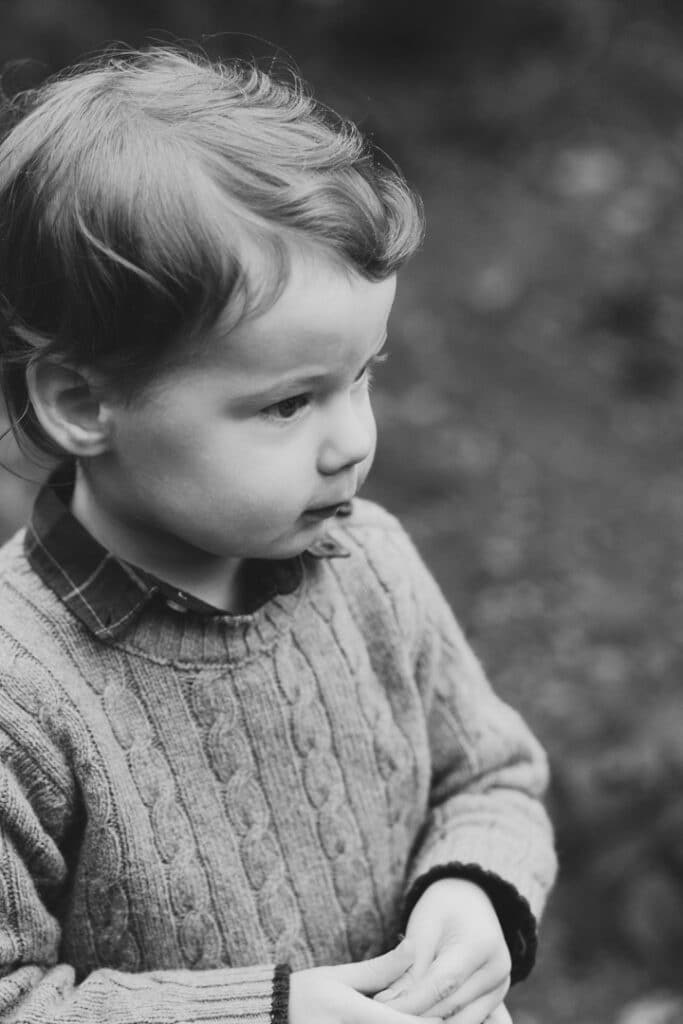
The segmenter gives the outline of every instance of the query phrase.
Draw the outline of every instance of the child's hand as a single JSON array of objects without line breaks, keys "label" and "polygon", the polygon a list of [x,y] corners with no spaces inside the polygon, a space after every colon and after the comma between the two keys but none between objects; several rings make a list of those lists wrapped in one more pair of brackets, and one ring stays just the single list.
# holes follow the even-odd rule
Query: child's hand
[{"label": "child's hand", "polygon": [[501,1003],[486,1019],[485,1024],[513,1024],[512,1019],[504,1004]]},{"label": "child's hand", "polygon": [[408,922],[406,936],[415,951],[415,961],[405,975],[376,997],[376,1001],[407,1014],[429,1014],[438,1016],[452,1024],[480,1024],[493,1014],[494,1024],[506,1024],[510,1017],[501,1005],[510,985],[510,955],[495,911],[485,892],[474,883],[461,879],[441,879],[430,885],[415,905]]},{"label": "child's hand", "polygon": [[405,1014],[368,998],[393,983],[407,971],[414,960],[412,945],[405,941],[389,953],[368,961],[329,967],[320,967],[293,972],[290,978],[289,1024],[378,1024],[443,1024],[438,1016],[420,1017]]}]

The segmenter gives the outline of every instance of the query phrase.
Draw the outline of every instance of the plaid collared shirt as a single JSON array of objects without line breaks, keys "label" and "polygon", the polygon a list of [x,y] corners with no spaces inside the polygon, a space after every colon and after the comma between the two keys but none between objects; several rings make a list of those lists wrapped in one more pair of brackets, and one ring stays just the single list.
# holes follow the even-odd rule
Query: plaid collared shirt
[{"label": "plaid collared shirt", "polygon": [[[139,568],[118,559],[100,544],[72,514],[70,508],[75,476],[75,465],[69,461],[54,471],[37,496],[25,535],[24,545],[27,557],[33,569],[93,634],[111,640],[123,634],[152,600],[162,600],[173,610],[225,617],[225,612]],[[300,583],[302,569],[301,558],[276,561],[253,561],[247,598],[247,611],[252,610],[277,594],[288,594]],[[348,550],[328,534],[309,547],[306,552],[315,557],[348,557]]]}]

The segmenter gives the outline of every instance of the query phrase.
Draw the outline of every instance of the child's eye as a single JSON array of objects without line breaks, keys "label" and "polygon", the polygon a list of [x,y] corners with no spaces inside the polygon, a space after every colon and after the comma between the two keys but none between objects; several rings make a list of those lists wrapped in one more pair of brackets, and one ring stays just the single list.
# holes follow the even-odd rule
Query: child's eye
[{"label": "child's eye", "polygon": [[364,379],[369,389],[371,387],[374,377],[374,367],[387,361],[389,354],[385,350],[372,358],[366,366],[357,380],[359,381]]},{"label": "child's eye", "polygon": [[273,419],[286,420],[294,419],[299,412],[309,404],[309,397],[303,394],[284,399],[270,406],[263,410],[263,414]]},{"label": "child's eye", "polygon": [[[268,418],[281,421],[281,422],[294,420],[310,403],[311,399],[309,394],[300,394],[276,402],[262,410],[262,414]],[[363,383],[370,389],[373,377],[373,367],[386,361],[388,357],[388,352],[382,352],[371,359],[358,376],[354,383]]]}]

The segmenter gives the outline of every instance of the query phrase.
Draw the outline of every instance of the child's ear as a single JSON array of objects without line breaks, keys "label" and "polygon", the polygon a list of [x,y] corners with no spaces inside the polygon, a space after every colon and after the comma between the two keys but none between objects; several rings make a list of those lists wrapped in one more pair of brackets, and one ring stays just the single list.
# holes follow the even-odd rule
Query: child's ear
[{"label": "child's ear", "polygon": [[78,458],[103,454],[109,447],[110,427],[107,409],[92,378],[76,368],[47,358],[30,365],[27,372],[27,383],[30,399],[40,424],[50,437],[66,451]]}]

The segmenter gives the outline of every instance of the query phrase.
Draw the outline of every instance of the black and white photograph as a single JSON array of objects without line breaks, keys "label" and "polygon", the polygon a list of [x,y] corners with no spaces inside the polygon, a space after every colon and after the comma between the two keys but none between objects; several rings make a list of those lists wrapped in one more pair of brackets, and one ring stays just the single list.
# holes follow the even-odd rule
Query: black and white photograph
[{"label": "black and white photograph", "polygon": [[670,0],[4,0],[0,6],[0,1023],[5,1024],[683,1024],[683,8]]}]

